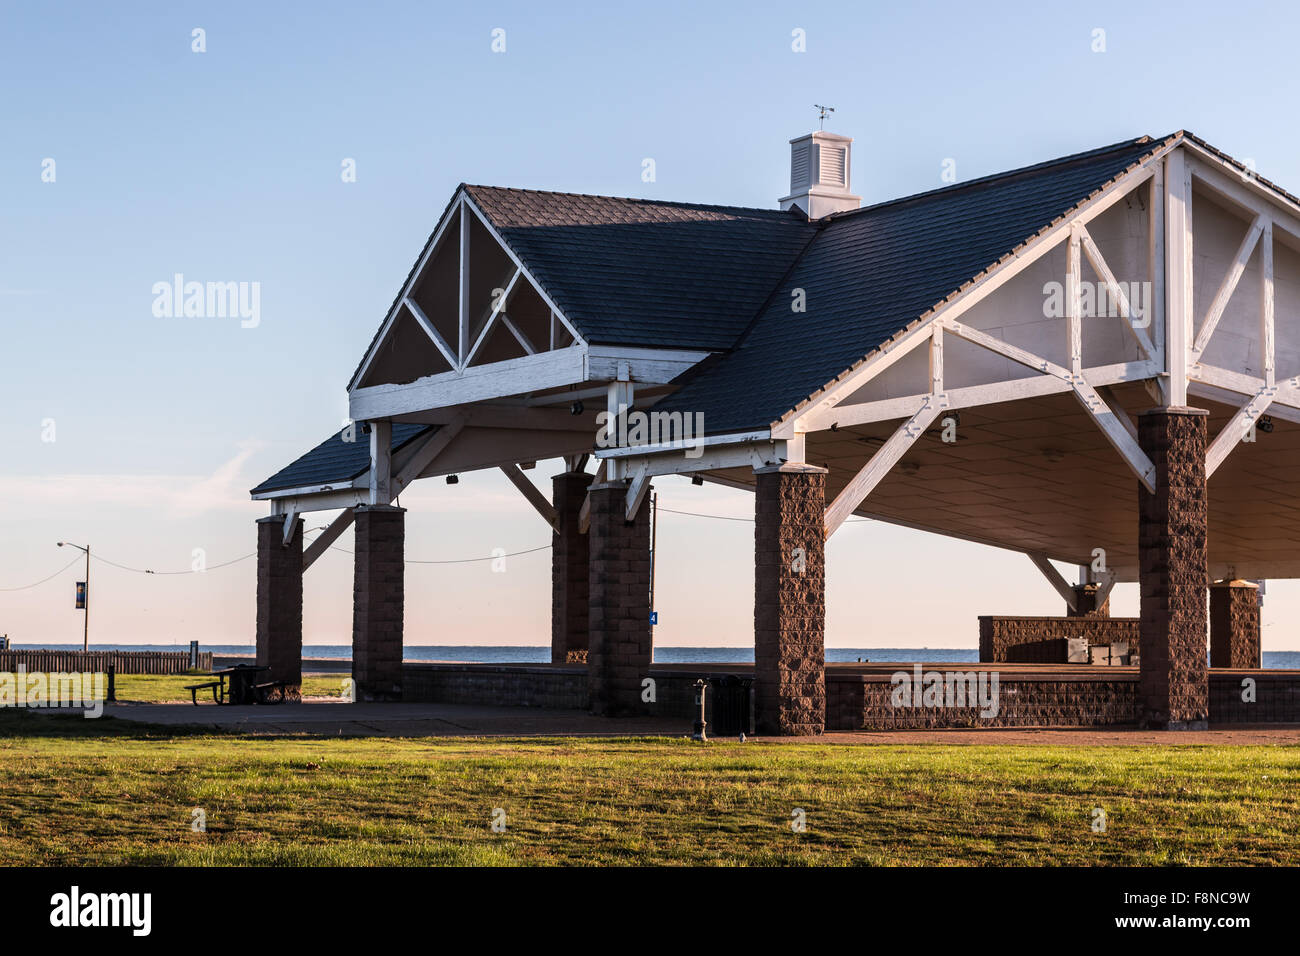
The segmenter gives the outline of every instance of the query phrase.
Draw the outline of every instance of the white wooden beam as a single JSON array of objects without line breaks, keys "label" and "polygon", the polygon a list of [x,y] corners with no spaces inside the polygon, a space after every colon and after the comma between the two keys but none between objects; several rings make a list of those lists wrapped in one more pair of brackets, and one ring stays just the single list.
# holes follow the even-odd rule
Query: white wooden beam
[{"label": "white wooden beam", "polygon": [[944,320],[943,324],[947,330],[960,338],[1042,373],[1070,382],[1075,378],[1070,371],[1042,357],[992,336],[982,331],[953,320]]},{"label": "white wooden beam", "polygon": [[930,394],[940,394],[944,391],[943,332],[942,325],[935,323],[932,328],[930,340],[929,360]]},{"label": "white wooden beam", "polygon": [[945,321],[946,328],[955,335],[1026,366],[1068,382],[1080,403],[1087,410],[1101,430],[1103,434],[1148,490],[1154,490],[1155,469],[1153,464],[1140,447],[1134,437],[1111,408],[1082,375],[1077,375],[1039,356],[954,321]]},{"label": "white wooden beam", "polygon": [[1081,224],[1075,223],[1071,230],[1067,246],[1067,270],[1066,311],[1069,345],[1068,350],[1071,373],[1077,377],[1082,371],[1082,317],[1081,294],[1082,285],[1081,268],[1081,238],[1085,231]]},{"label": "white wooden beam", "polygon": [[[579,510],[579,532],[583,534],[588,533],[590,524],[590,492],[588,492]],[[606,471],[606,462],[602,460],[598,465],[592,485],[604,483]]]},{"label": "white wooden beam", "polygon": [[557,513],[553,505],[539,489],[534,485],[517,465],[500,466],[500,471],[508,478],[557,534],[559,530]]},{"label": "white wooden beam", "polygon": [[370,421],[370,447],[369,504],[388,505],[393,499],[391,484],[391,450],[392,422],[387,420]]},{"label": "white wooden beam", "polygon": [[455,367],[462,370],[466,365],[469,347],[469,342],[470,254],[470,220],[466,208],[465,200],[462,196],[460,207],[459,263],[458,276],[459,288],[458,305],[458,323],[459,333],[458,352],[459,360]]},{"label": "white wooden beam", "polygon": [[1155,357],[1157,352],[1144,327],[1138,325],[1136,316],[1126,294],[1103,257],[1095,242],[1084,226],[1078,224],[1077,229],[1084,252],[1094,270],[1106,285],[1110,296],[1118,304],[1127,328],[1139,347],[1143,358],[1150,359]]},{"label": "white wooden beam", "polygon": [[400,385],[378,385],[354,389],[350,396],[350,416],[355,420],[388,418],[489,399],[522,394],[586,381],[586,348],[579,345],[495,363],[476,366],[457,372],[445,372]]},{"label": "white wooden beam", "polygon": [[1168,385],[1168,400],[1171,406],[1186,406],[1188,371],[1191,364],[1193,291],[1192,204],[1190,172],[1183,149],[1177,149],[1167,156],[1165,168],[1165,196],[1166,334],[1165,367]]},{"label": "white wooden beam", "polygon": [[470,210],[496,242],[509,259],[520,269],[549,308],[573,337],[576,344],[585,345],[585,341],[573,324],[556,304],[547,291],[505,241],[496,228],[471,199],[466,195],[463,199],[463,206]]},{"label": "white wooden beam", "polygon": [[1027,553],[1027,556],[1046,578],[1072,611],[1078,611],[1077,595],[1073,588],[1065,579],[1045,555],[1037,553]]},{"label": "white wooden beam", "polygon": [[411,297],[403,298],[403,305],[412,315],[416,319],[417,323],[449,363],[452,369],[459,368],[459,361],[456,355],[436,329],[418,304]]},{"label": "white wooden beam", "polygon": [[500,320],[529,355],[537,354],[538,349],[510,317],[507,313],[503,312],[500,315]]},{"label": "white wooden beam", "polygon": [[1256,424],[1259,419],[1272,403],[1279,390],[1278,385],[1268,385],[1246,404],[1239,409],[1229,421],[1224,425],[1207,450],[1205,467],[1207,480],[1232,451]]},{"label": "white wooden beam", "polygon": [[[1164,190],[1165,170],[1163,161],[1156,165],[1149,193],[1148,240],[1148,262],[1149,276],[1152,286],[1152,296],[1149,304],[1153,321],[1153,341],[1161,369],[1165,368],[1166,322],[1165,211]],[[1167,379],[1160,378],[1154,390],[1159,405],[1167,405]]]},{"label": "white wooden beam", "polygon": [[296,523],[299,519],[297,512],[293,510],[286,511],[282,537],[282,543],[284,547],[288,547],[294,535]]},{"label": "white wooden beam", "polygon": [[1256,216],[1238,248],[1233,260],[1214,297],[1201,324],[1192,349],[1191,363],[1198,362],[1216,329],[1230,298],[1235,290],[1251,255],[1267,224],[1263,216]]},{"label": "white wooden beam", "polygon": [[625,518],[628,522],[634,520],[651,487],[651,477],[646,473],[647,469],[643,468],[639,470],[630,482],[625,501]]},{"label": "white wooden beam", "polygon": [[1275,301],[1273,230],[1271,221],[1266,223],[1261,238],[1261,312],[1260,319],[1261,361],[1264,380],[1268,386],[1274,385],[1276,380]]},{"label": "white wooden beam", "polygon": [[825,537],[829,538],[862,503],[904,454],[947,406],[941,395],[935,395],[926,405],[900,426],[849,482],[826,510],[824,518]]},{"label": "white wooden beam", "polygon": [[329,548],[354,521],[355,513],[353,508],[347,508],[328,525],[304,551],[303,558],[303,568],[304,572],[321,556],[326,552]]},{"label": "white wooden beam", "polygon": [[1099,608],[1107,601],[1114,587],[1118,582],[1118,577],[1113,574],[1107,573],[1104,577],[1102,581],[1098,582],[1098,587],[1095,599],[1096,605]]},{"label": "white wooden beam", "polygon": [[462,431],[467,421],[467,413],[462,412],[449,423],[439,426],[436,432],[432,435],[406,459],[392,482],[391,492],[394,498],[419,477]]},{"label": "white wooden beam", "polygon": [[[995,383],[946,389],[949,410],[987,405],[1072,391],[1073,385],[1070,380],[1044,375],[1035,375]],[[833,426],[848,427],[909,417],[925,404],[929,394],[919,394],[833,407],[802,420],[809,432],[821,432]],[[1154,362],[1131,362],[1084,369],[1081,376],[1095,387],[1126,382],[1143,381],[1159,374],[1161,367]]]},{"label": "white wooden beam", "polygon": [[1074,390],[1076,397],[1093,418],[1110,444],[1121,456],[1148,491],[1154,491],[1155,466],[1139,445],[1130,420],[1125,412],[1116,413],[1097,391],[1085,381],[1077,381]]},{"label": "white wooden beam", "polygon": [[1074,223],[1088,223],[1122,200],[1152,177],[1155,169],[1174,149],[1168,147],[1151,157],[1140,167],[1125,174],[1104,191],[1082,204],[1069,220],[1063,219],[1029,241],[1020,249],[946,301],[937,305],[913,325],[877,349],[856,367],[837,377],[805,404],[773,427],[773,437],[786,438],[796,431],[814,431],[799,424],[807,416],[824,417],[824,413],[838,405],[916,346],[929,338],[928,324],[938,319],[958,317],[1020,274],[1068,238]]},{"label": "white wooden beam", "polygon": [[517,281],[522,274],[522,270],[517,267],[504,288],[502,294],[492,307],[488,317],[483,327],[465,359],[464,365],[468,367],[472,362],[494,327],[499,315],[501,315],[504,309]]},{"label": "white wooden beam", "polygon": [[1126,412],[1111,386],[1104,385],[1096,387],[1097,392],[1111,408],[1115,410],[1116,418],[1136,442],[1138,435],[1137,427],[1130,416]]}]

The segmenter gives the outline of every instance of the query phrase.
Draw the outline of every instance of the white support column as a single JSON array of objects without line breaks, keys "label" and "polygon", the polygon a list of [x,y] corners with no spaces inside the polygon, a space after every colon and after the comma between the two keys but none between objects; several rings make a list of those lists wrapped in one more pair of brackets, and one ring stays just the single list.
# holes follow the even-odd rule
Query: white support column
[{"label": "white support column", "polygon": [[1067,246],[1067,277],[1066,304],[1069,346],[1068,350],[1071,374],[1077,379],[1082,374],[1081,270],[1081,240],[1082,226],[1076,224],[1072,227]]},{"label": "white support column", "polygon": [[389,420],[370,422],[370,457],[371,463],[369,475],[369,503],[376,505],[388,505],[392,501],[391,486],[391,446],[392,426]]},{"label": "white support column", "polygon": [[1261,314],[1260,318],[1261,330],[1261,359],[1264,380],[1267,386],[1272,387],[1276,384],[1275,333],[1275,297],[1273,231],[1272,222],[1267,222],[1264,227],[1260,241],[1261,259]]},{"label": "white support column", "polygon": [[1187,388],[1190,347],[1193,341],[1192,328],[1193,289],[1192,204],[1190,172],[1182,148],[1170,152],[1165,162],[1166,300],[1166,319],[1167,325],[1165,367],[1168,402],[1171,407],[1187,406]]},{"label": "white support column", "polygon": [[[606,447],[615,447],[624,433],[626,414],[631,410],[634,400],[634,386],[624,363],[619,364],[620,379],[609,383],[607,390],[607,402],[605,432]],[[607,465],[605,481],[614,481],[626,478],[625,469],[617,459],[604,459]]]},{"label": "white support column", "polygon": [[[1164,164],[1156,164],[1149,195],[1149,210],[1148,263],[1152,292],[1148,305],[1152,321],[1153,343],[1156,350],[1156,359],[1164,368],[1166,344],[1165,306],[1166,301],[1165,231]],[[1161,395],[1165,394],[1161,385]]]}]

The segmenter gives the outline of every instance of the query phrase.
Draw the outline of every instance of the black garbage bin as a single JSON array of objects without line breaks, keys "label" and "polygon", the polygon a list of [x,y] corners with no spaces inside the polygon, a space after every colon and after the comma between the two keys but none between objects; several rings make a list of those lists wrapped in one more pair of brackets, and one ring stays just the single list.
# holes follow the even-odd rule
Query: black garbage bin
[{"label": "black garbage bin", "polygon": [[735,675],[710,678],[708,700],[709,706],[708,731],[711,736],[737,736],[742,733],[753,735],[753,680]]}]

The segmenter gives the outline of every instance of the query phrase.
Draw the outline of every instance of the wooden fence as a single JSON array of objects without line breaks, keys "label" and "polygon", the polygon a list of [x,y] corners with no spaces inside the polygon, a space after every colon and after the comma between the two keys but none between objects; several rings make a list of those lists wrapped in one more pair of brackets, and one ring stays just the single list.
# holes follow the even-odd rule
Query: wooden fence
[{"label": "wooden fence", "polygon": [[[15,672],[20,666],[30,673],[39,672],[87,673],[92,672],[107,672],[111,664],[117,674],[180,675],[190,671],[190,656],[188,651],[170,652],[144,651],[98,651],[0,650],[0,672]],[[213,655],[211,651],[198,654],[198,669],[205,671],[212,671]]]}]

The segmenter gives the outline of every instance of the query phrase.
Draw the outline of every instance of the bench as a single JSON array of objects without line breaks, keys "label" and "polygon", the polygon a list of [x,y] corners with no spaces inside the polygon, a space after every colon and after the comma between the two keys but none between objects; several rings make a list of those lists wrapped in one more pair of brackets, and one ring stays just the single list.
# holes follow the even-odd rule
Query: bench
[{"label": "bench", "polygon": [[281,680],[265,682],[253,686],[256,702],[262,704],[281,703],[285,700],[287,681]]},{"label": "bench", "polygon": [[221,694],[224,682],[219,680],[217,681],[207,682],[190,685],[185,685],[184,689],[190,690],[193,704],[197,705],[197,692],[201,690],[211,689],[214,701],[214,703],[220,704],[221,700]]}]

